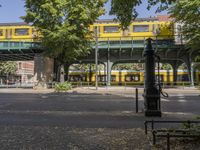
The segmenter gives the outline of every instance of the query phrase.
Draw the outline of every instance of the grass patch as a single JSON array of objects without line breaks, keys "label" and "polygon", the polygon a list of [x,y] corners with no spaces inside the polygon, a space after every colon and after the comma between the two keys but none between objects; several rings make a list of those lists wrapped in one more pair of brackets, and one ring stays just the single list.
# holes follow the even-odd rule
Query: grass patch
[{"label": "grass patch", "polygon": [[65,92],[72,89],[72,87],[71,83],[67,82],[62,82],[64,83],[57,83],[55,86],[55,92]]}]

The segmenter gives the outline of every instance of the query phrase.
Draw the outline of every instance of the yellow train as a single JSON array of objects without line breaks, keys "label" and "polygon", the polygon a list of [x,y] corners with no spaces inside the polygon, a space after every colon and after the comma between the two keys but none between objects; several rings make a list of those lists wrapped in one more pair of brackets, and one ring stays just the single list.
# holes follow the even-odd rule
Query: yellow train
[{"label": "yellow train", "polygon": [[38,34],[36,30],[32,27],[25,23],[1,23],[0,26],[0,41],[9,41],[7,40],[12,41],[33,41],[34,39],[37,35]]},{"label": "yellow train", "polygon": [[[99,21],[95,23],[96,24],[90,26],[90,31],[94,31],[94,33],[99,33],[98,35],[101,41],[109,38],[109,40],[119,40],[119,38],[122,38],[122,40],[132,39],[135,40],[144,40],[144,36],[146,38],[150,37],[160,39],[173,39],[174,37],[174,25],[172,22],[156,21],[147,21],[143,20],[145,21],[135,21],[131,23],[127,30],[122,30],[119,25],[119,23],[117,23],[109,21]],[[98,32],[96,31],[97,29],[98,31]]]},{"label": "yellow train", "polygon": [[[89,31],[94,31],[98,30],[99,35],[98,33],[99,39],[101,41],[108,40],[120,40],[118,39],[125,40],[144,40],[144,37],[147,38],[149,37],[161,39],[173,39],[174,37],[174,26],[172,22],[168,22],[160,21],[152,19],[148,18],[150,19],[142,20],[137,20],[131,23],[128,29],[123,31],[120,27],[118,23],[111,20],[102,20],[98,21],[89,27]],[[35,28],[25,23],[0,23],[0,41],[4,41],[8,40],[15,41],[33,41],[37,38],[39,34]]]},{"label": "yellow train", "polygon": [[[144,71],[134,71],[122,70],[124,71],[113,70],[111,73],[111,83],[114,84],[129,83],[142,84],[144,81]],[[95,82],[95,73],[93,72],[85,71],[87,72],[79,71],[70,71],[68,77],[69,81],[72,82],[81,82],[79,81],[86,82]],[[160,70],[160,75],[158,78],[158,73],[156,70],[156,74],[157,80],[160,76],[160,81],[164,83],[173,83],[174,79],[173,72],[172,70]],[[189,79],[188,72],[185,70],[178,70],[177,82],[184,82],[189,84]],[[106,82],[106,73],[103,71],[99,71],[98,74],[98,81],[101,82]],[[200,84],[200,71],[196,71],[194,76],[195,82],[196,84]]]}]

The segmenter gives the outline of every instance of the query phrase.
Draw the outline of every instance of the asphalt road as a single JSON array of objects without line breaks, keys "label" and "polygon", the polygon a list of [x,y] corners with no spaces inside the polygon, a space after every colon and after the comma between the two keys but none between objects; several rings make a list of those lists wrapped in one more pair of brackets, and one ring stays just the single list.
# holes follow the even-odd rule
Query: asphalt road
[{"label": "asphalt road", "polygon": [[199,94],[190,92],[191,93],[186,93],[182,92],[177,94],[172,92],[169,98],[163,98],[161,104],[162,102],[162,110],[163,114],[162,118],[146,118],[141,111],[143,107],[143,97],[139,94],[139,101],[140,113],[136,114],[135,111],[135,102],[134,95],[131,96],[127,94],[122,95],[108,94],[94,93],[86,94],[77,92],[69,94],[43,93],[22,93],[24,92],[16,93],[7,92],[5,93],[0,93],[0,125],[46,126],[57,126],[85,128],[133,128],[138,127],[143,128],[145,120],[157,119],[166,120],[180,120],[191,119],[195,116],[200,114],[200,98]]}]

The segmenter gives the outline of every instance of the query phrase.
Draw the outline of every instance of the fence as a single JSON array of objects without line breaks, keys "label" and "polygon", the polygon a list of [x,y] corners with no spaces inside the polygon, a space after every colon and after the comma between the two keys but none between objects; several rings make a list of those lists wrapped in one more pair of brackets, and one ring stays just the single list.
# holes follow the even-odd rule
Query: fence
[{"label": "fence", "polygon": [[[0,84],[0,88],[33,88],[33,87],[38,85],[38,82],[19,83],[16,82],[17,83],[7,84]],[[142,87],[144,86],[144,82],[110,82],[112,83],[108,86],[121,86],[125,88],[125,89],[129,87]],[[162,89],[163,88],[171,88],[182,87],[184,89],[185,87],[189,87],[191,86],[190,82],[175,82],[177,83],[172,82],[168,83],[169,82],[161,82]],[[80,81],[76,82],[69,82],[71,83],[73,87],[93,87],[95,86],[95,82],[85,82]],[[57,82],[49,82],[45,83],[45,82],[42,84],[46,85],[47,88],[54,88],[54,87]],[[107,87],[107,82],[98,82],[98,86],[101,87]],[[195,83],[196,87],[200,87],[200,83]]]}]

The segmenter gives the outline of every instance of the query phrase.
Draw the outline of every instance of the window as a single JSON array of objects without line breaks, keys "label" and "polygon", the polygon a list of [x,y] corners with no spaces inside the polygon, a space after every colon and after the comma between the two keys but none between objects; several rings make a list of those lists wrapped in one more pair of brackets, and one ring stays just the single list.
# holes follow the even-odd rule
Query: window
[{"label": "window", "polygon": [[178,75],[177,77],[177,81],[189,81],[189,77],[188,74],[181,74],[183,75]]},{"label": "window", "polygon": [[106,75],[99,75],[98,81],[101,82],[106,82]]},{"label": "window", "polygon": [[116,82],[116,75],[111,75],[111,82]]},{"label": "window", "polygon": [[3,31],[4,30],[0,29],[0,36],[3,36]]},{"label": "window", "polygon": [[86,75],[69,75],[69,81],[74,82],[87,81],[87,79]]},{"label": "window", "polygon": [[[98,26],[94,26],[93,30],[95,35],[99,34],[100,32],[100,27]],[[97,33],[97,31],[98,31],[98,32]]]},{"label": "window", "polygon": [[138,74],[134,74],[136,75],[126,75],[125,77],[125,81],[128,82],[136,82],[140,81],[140,75]]},{"label": "window", "polygon": [[[101,82],[106,82],[107,80],[107,76],[105,75],[99,75],[98,77],[98,81]],[[111,80],[110,78],[111,82],[115,82],[116,80],[116,75],[111,75]]]},{"label": "window", "polygon": [[29,29],[25,28],[21,28],[19,29],[15,29],[15,35],[18,36],[29,35]]},{"label": "window", "polygon": [[104,26],[104,33],[114,33],[119,32],[119,27],[117,26]]},{"label": "window", "polygon": [[136,32],[149,32],[149,25],[134,25],[133,27],[133,31]]},{"label": "window", "polygon": [[162,82],[164,82],[164,75],[156,75],[156,80]]}]

